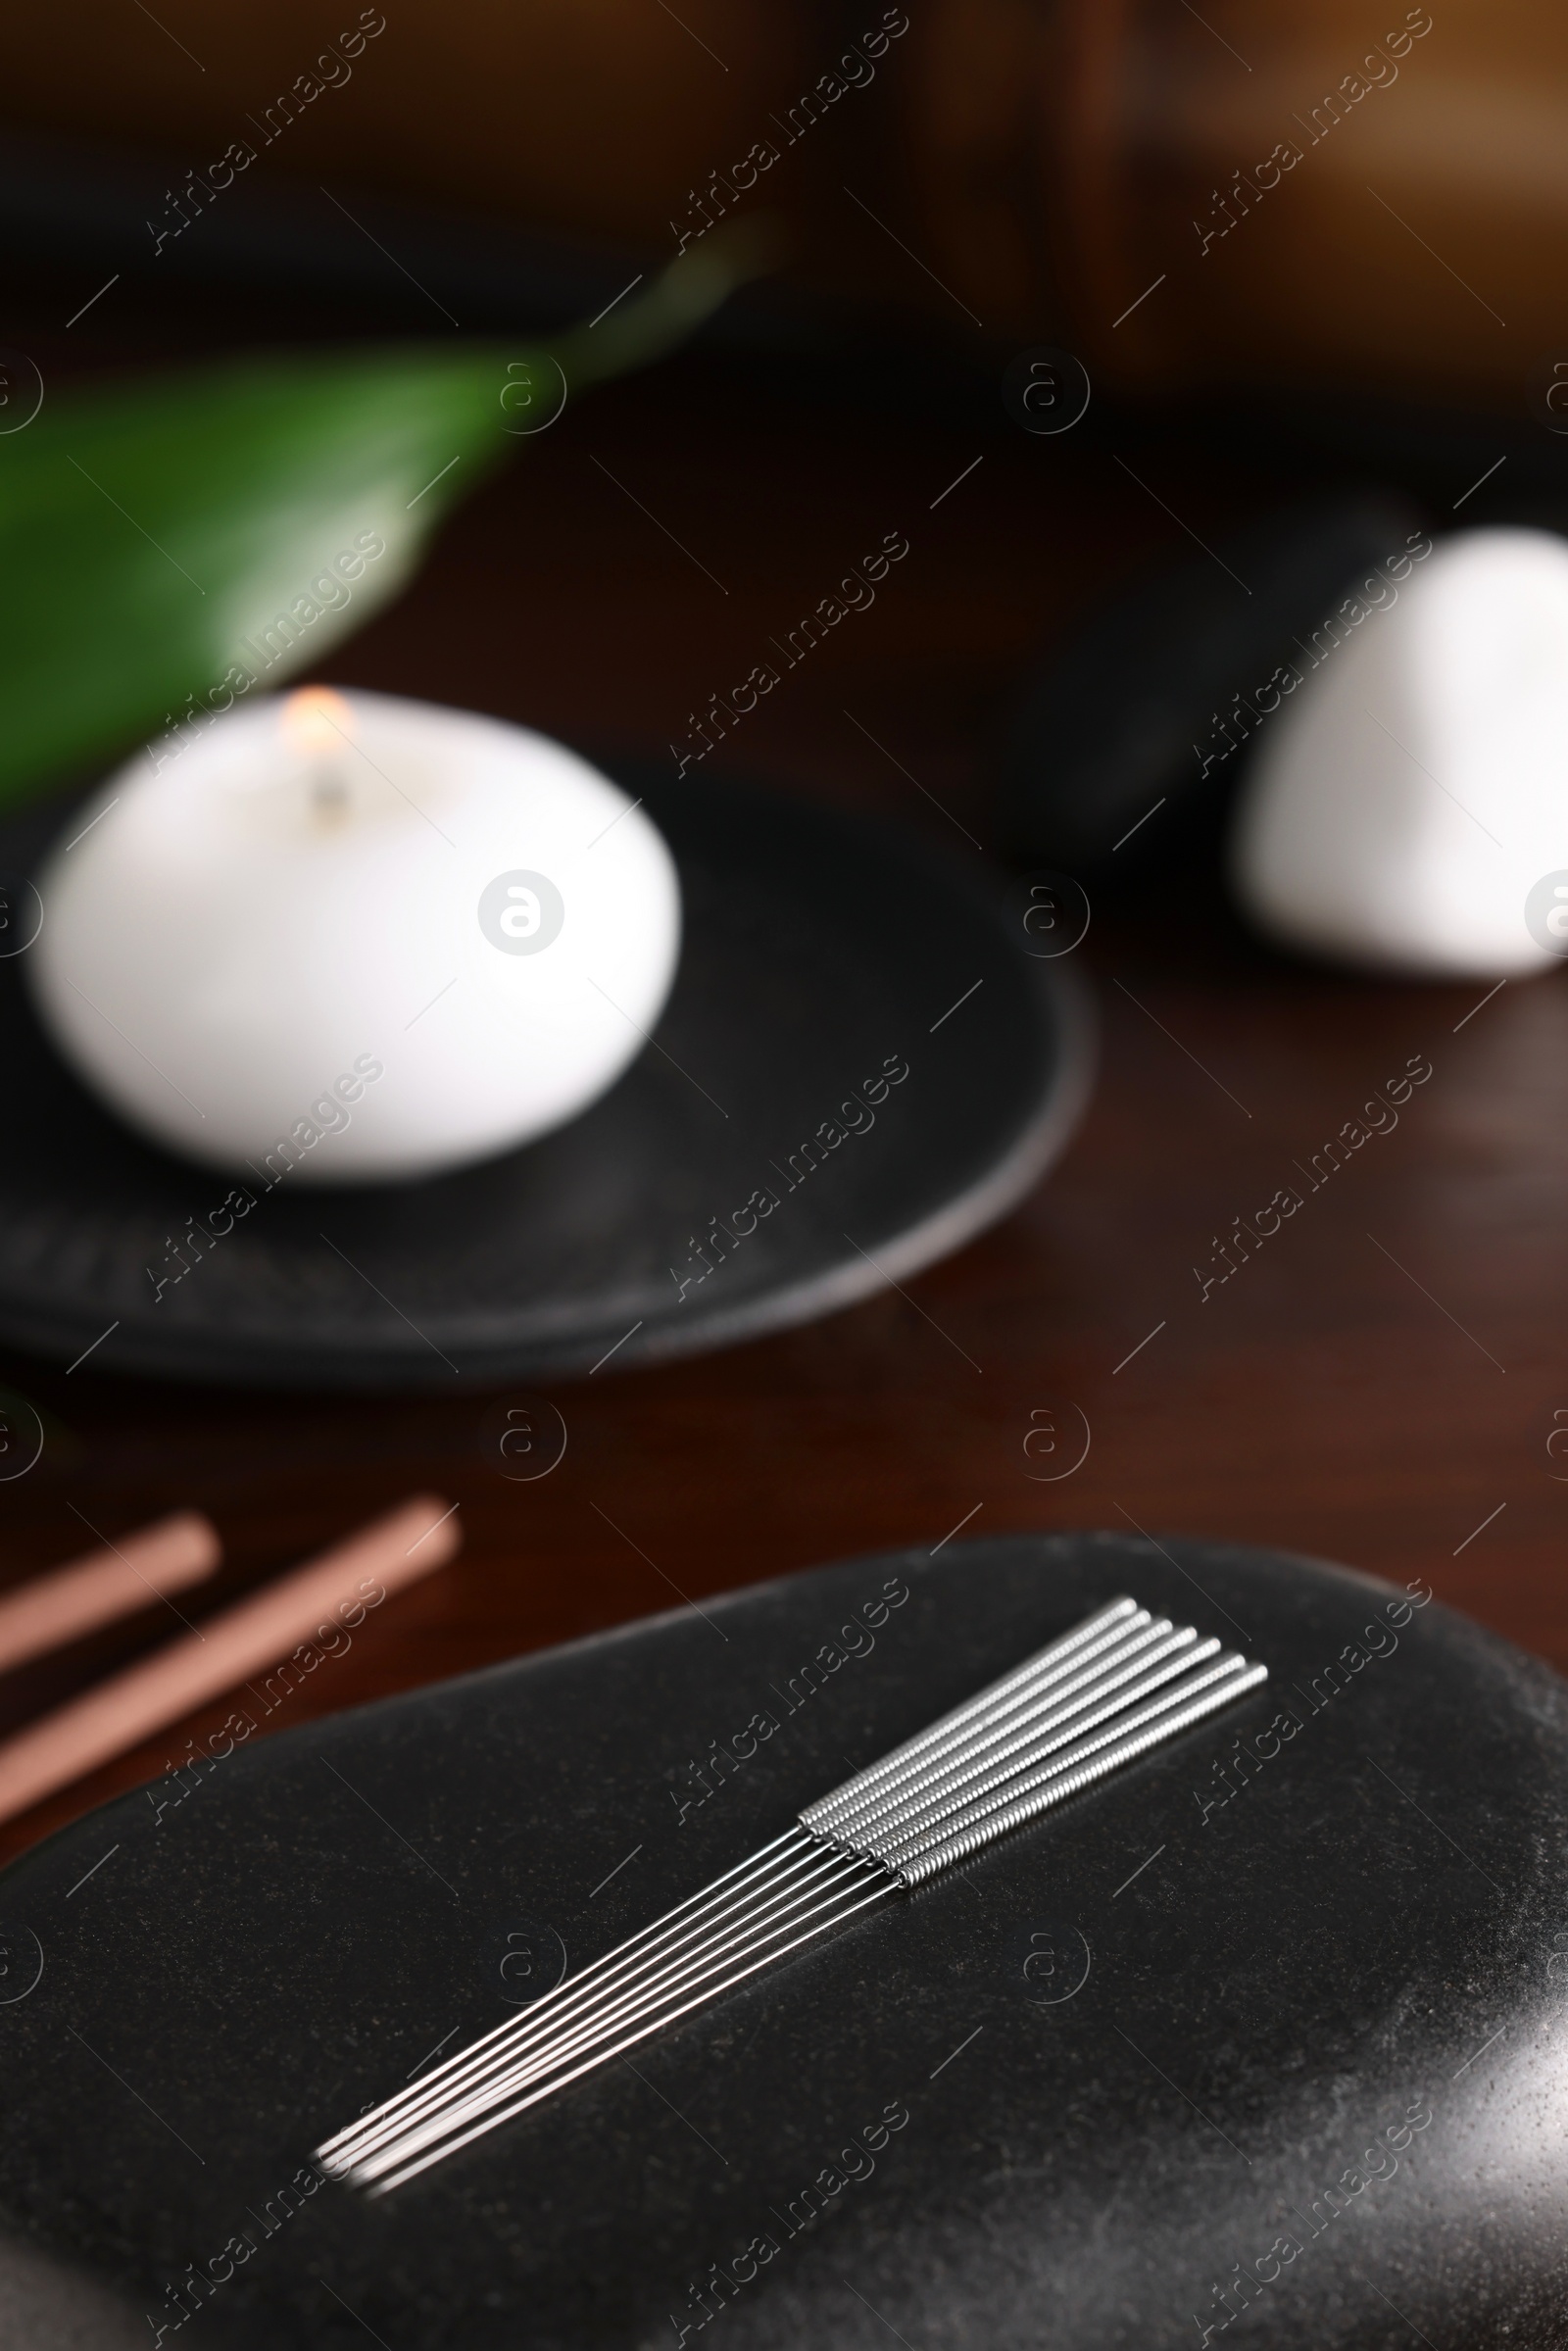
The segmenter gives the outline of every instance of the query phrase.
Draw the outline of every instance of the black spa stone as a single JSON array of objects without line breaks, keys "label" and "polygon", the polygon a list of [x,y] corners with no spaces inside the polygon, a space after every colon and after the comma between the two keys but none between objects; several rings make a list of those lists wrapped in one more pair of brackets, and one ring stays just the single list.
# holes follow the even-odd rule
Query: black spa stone
[{"label": "black spa stone", "polygon": [[[1314,632],[1378,566],[1403,550],[1421,518],[1395,497],[1365,493],[1324,500],[1268,516],[1147,574],[1099,603],[1023,686],[1005,722],[998,774],[1004,830],[1017,855],[1082,876],[1129,874],[1139,868],[1213,851],[1250,744],[1266,729],[1270,682],[1283,662],[1309,675]],[[1394,582],[1371,589],[1372,597],[1391,602],[1398,587]]]},{"label": "black spa stone", "polygon": [[[1089,1535],[1007,1539],[858,1559],[238,1748],[198,1780],[128,1796],[74,1825],[6,1874],[0,2211],[16,2241],[0,2299],[34,2296],[50,2262],[67,2299],[106,2281],[127,2315],[39,2330],[37,2341],[395,2351],[667,2351],[702,2340],[725,2351],[860,2350],[894,2337],[921,2351],[1157,2351],[1230,2340],[1300,2350],[1547,2351],[1568,2341],[1561,2220],[1568,2194],[1568,1692],[1548,1670],[1428,1600],[1339,1568],[1238,1547]],[[580,1965],[785,1829],[796,1810],[1119,1591],[1236,1641],[1270,1667],[1269,1686],[941,1881],[760,1977],[376,2204],[312,2180],[310,2148],[570,1964]]]}]

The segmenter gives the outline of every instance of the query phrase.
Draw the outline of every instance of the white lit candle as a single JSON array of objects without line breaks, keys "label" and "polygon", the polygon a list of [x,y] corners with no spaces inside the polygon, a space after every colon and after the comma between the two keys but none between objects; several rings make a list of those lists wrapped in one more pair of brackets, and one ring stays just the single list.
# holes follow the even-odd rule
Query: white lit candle
[{"label": "white lit candle", "polygon": [[680,892],[668,849],[640,809],[584,760],[539,734],[483,717],[380,695],[311,688],[284,698],[260,698],[214,721],[200,738],[166,737],[112,778],[39,876],[45,921],[28,963],[37,1008],[60,1050],[86,1083],[156,1143],[218,1168],[299,1184],[377,1182],[430,1175],[506,1150],[564,1123],[604,1092],[641,1049],[668,995],[679,951]]}]

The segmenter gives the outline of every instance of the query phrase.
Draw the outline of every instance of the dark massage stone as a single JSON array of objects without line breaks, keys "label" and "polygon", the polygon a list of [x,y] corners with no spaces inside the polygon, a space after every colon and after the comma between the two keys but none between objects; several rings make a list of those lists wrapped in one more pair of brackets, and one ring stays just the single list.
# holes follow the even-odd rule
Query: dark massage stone
[{"label": "dark massage stone", "polygon": [[1244,767],[1247,746],[1268,722],[1254,704],[1283,662],[1306,670],[1313,632],[1371,570],[1404,548],[1420,517],[1391,497],[1364,495],[1323,500],[1268,518],[1138,581],[1096,607],[1024,687],[1006,723],[998,776],[1006,833],[1020,857],[1045,861],[1081,878],[1102,871],[1122,875],[1210,843]]},{"label": "dark massage stone", "polygon": [[[891,825],[726,779],[606,761],[666,835],[681,873],[684,935],[679,972],[655,1039],[609,1093],[562,1129],[484,1163],[417,1183],[301,1190],[258,1179],[236,1220],[229,1181],[144,1144],[78,1085],[40,1031],[23,982],[24,955],[0,956],[0,1062],[6,1073],[7,1142],[0,1153],[0,1338],[69,1364],[91,1349],[93,1368],[290,1388],[430,1388],[607,1371],[723,1346],[837,1310],[960,1247],[1031,1190],[1072,1134],[1088,1092],[1092,1056],[1084,995],[1060,964],[1040,959],[988,877]],[[8,877],[24,876],[63,818],[53,807],[0,827],[0,914]]]},{"label": "dark massage stone", "polygon": [[[38,2258],[118,2292],[148,2342],[256,2351],[669,2351],[702,2338],[723,2351],[864,2351],[893,2334],[918,2351],[1161,2351],[1231,2339],[1301,2351],[1549,2351],[1568,2342],[1562,2217],[1568,2194],[1568,1691],[1547,1669],[1431,1602],[1339,1568],[1237,1547],[1095,1535],[1015,1538],[851,1561],[301,1729],[104,1807],[21,1861],[0,1882],[8,1953],[0,2222]],[[313,2179],[311,2147],[483,2028],[781,1833],[799,1807],[1122,1590],[1265,1660],[1270,1685],[951,1874],[761,1975],[377,2203]]]}]

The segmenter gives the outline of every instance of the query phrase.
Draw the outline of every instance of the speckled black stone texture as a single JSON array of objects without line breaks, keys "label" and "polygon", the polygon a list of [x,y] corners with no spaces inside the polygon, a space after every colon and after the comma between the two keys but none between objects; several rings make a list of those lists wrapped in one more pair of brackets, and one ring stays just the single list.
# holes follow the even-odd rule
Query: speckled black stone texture
[{"label": "speckled black stone texture", "polygon": [[[0,2222],[121,2290],[154,2341],[261,2350],[660,2351],[701,2339],[716,2351],[866,2350],[897,2335],[918,2351],[1163,2351],[1226,2339],[1302,2351],[1544,2351],[1566,2343],[1562,2217],[1568,2195],[1568,1690],[1545,1668],[1442,1608],[1343,1569],[1237,1547],[1092,1535],[1007,1538],[854,1560],[242,1747],[197,1779],[126,1797],[72,1827],[0,1880],[9,1949],[36,1936],[43,1975],[0,2009],[7,2122],[0,2143]],[[331,2185],[290,2195],[315,2141],[504,2013],[504,1998],[587,1960],[783,1830],[797,1808],[1123,1589],[1263,1658],[1271,1685],[906,1902],[891,1902],[375,2204]]]}]

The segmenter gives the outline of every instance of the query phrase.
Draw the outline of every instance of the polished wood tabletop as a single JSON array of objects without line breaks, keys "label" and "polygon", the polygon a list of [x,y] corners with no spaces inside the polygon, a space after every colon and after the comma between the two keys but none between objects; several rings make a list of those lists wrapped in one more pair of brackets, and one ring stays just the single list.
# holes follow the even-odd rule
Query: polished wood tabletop
[{"label": "polished wood tabletop", "polygon": [[[36,1468],[0,1488],[0,1577],[8,1584],[184,1504],[216,1519],[227,1562],[201,1604],[217,1607],[417,1490],[459,1504],[465,1544],[455,1564],[385,1605],[277,1711],[276,1728],[858,1551],[1085,1526],[1197,1535],[1323,1555],[1392,1578],[1428,1577],[1442,1598],[1567,1667],[1568,1435],[1568,1368],[1558,1317],[1568,1293],[1568,991],[1553,977],[1499,988],[1392,985],[1282,958],[1246,935],[1210,876],[1159,862],[1138,889],[1099,895],[1076,963],[1097,1004],[1101,1063],[1092,1105],[1061,1162],[1006,1221],[921,1277],[812,1326],[662,1368],[602,1373],[549,1390],[569,1433],[561,1465],[535,1483],[509,1483],[481,1443],[492,1395],[276,1395],[120,1378],[5,1355],[0,1380],[42,1410],[50,1433]],[[327,676],[494,711],[601,748],[658,754],[886,531],[910,540],[900,571],[771,696],[727,752],[734,771],[879,811],[960,862],[1000,849],[989,782],[997,710],[1027,662],[1102,591],[1315,482],[1298,450],[1230,449],[1192,421],[1143,426],[1131,474],[1113,433],[1047,442],[858,387],[797,381],[789,366],[695,356],[585,399],[451,523],[413,590],[330,661]],[[0,1684],[9,1729],[179,1628],[158,1608]],[[6,1853],[166,1769],[228,1712],[222,1699],[8,1827]],[[1269,1205],[1283,1190],[1300,1202],[1271,1230]],[[1333,1160],[1323,1147],[1352,1123],[1359,1140]]]}]

